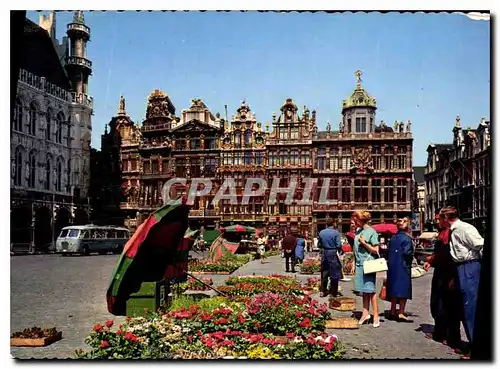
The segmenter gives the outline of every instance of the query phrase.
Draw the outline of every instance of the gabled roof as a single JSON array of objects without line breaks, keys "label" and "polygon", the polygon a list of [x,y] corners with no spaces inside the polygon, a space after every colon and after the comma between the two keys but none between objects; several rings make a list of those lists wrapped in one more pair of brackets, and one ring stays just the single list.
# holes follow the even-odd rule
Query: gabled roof
[{"label": "gabled roof", "polygon": [[172,129],[172,133],[181,132],[202,132],[208,130],[213,130],[217,131],[222,129],[220,128],[215,126],[199,120],[195,119],[189,121],[182,124],[178,125]]},{"label": "gabled roof", "polygon": [[45,77],[48,82],[67,90],[71,90],[71,85],[69,79],[64,69],[57,53],[53,42],[46,30],[40,27],[27,18],[25,21],[21,51],[20,68],[28,71],[39,77]]},{"label": "gabled roof", "polygon": [[424,176],[425,168],[427,167],[423,166],[415,166],[414,168],[413,166],[414,174],[414,179],[417,184],[424,183],[425,181]]},{"label": "gabled roof", "polygon": [[435,148],[438,154],[449,149],[451,149],[453,148],[453,144],[431,144],[433,143],[429,144],[427,148],[427,152],[431,151],[430,150]]}]

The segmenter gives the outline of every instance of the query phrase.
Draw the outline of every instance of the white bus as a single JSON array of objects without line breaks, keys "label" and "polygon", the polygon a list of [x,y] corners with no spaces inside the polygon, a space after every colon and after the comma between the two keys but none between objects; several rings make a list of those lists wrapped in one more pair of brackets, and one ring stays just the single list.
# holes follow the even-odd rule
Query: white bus
[{"label": "white bus", "polygon": [[101,254],[105,254],[109,252],[116,254],[121,253],[126,243],[130,237],[129,230],[123,227],[109,226],[83,225],[85,226],[69,226],[63,228],[56,242],[56,252],[64,255],[76,253],[85,255],[89,255],[94,252]]}]

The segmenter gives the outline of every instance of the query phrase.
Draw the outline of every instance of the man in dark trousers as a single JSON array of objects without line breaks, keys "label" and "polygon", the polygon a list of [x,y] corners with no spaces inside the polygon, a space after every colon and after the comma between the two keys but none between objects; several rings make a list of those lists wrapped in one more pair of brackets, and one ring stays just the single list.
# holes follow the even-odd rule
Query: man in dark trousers
[{"label": "man in dark trousers", "polygon": [[431,334],[425,334],[427,338],[444,343],[455,349],[461,349],[460,325],[462,318],[462,311],[460,308],[462,304],[462,297],[457,285],[458,274],[456,266],[451,256],[449,246],[449,228],[445,219],[440,217],[440,210],[436,210],[435,220],[439,233],[435,242],[433,255],[424,263],[424,269],[427,270],[432,266],[434,270],[431,287],[431,293],[430,304],[431,314],[435,321],[434,332]]},{"label": "man in dark trousers", "polygon": [[282,243],[282,249],[284,253],[285,261],[285,266],[286,272],[290,272],[290,261],[291,263],[291,272],[295,274],[295,248],[297,243],[297,239],[295,235],[290,232],[289,231],[288,235],[283,238]]},{"label": "man in dark trousers", "polygon": [[[338,253],[341,249],[341,240],[339,232],[335,228],[335,223],[332,218],[327,221],[327,228],[323,229],[319,234],[319,238],[318,247],[322,250],[321,265],[321,297],[326,297],[330,293],[333,297],[337,297],[339,281],[342,277],[342,265],[339,258]],[[330,280],[330,292],[327,287],[329,278]]]}]

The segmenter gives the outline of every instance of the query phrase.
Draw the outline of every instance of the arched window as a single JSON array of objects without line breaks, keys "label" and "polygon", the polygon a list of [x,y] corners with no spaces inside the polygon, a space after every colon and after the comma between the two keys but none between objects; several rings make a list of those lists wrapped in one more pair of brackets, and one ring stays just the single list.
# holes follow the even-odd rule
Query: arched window
[{"label": "arched window", "polygon": [[62,181],[63,167],[62,162],[59,158],[57,161],[56,168],[56,190],[57,192],[61,192],[62,190]]},{"label": "arched window", "polygon": [[250,145],[252,142],[252,131],[248,130],[245,133],[245,145]]},{"label": "arched window", "polygon": [[15,152],[15,156],[14,161],[15,159],[14,170],[14,185],[19,186],[23,185],[22,184],[22,180],[23,160],[23,151],[21,147],[17,147]]},{"label": "arched window", "polygon": [[237,131],[234,136],[234,143],[236,147],[240,147],[241,145],[241,133],[238,131]]},{"label": "arched window", "polygon": [[23,122],[23,109],[22,102],[18,99],[17,98],[14,114],[13,129],[16,131],[22,132],[23,130],[23,126],[22,128]]},{"label": "arched window", "polygon": [[51,160],[50,156],[47,156],[46,160],[46,164],[45,169],[46,169],[45,188],[47,190],[51,190],[52,185],[51,184],[52,177],[51,172],[52,167],[51,166]]},{"label": "arched window", "polygon": [[64,120],[64,116],[62,112],[61,112],[59,113],[58,114],[55,122],[56,128],[56,142],[61,144],[62,143],[63,125]]},{"label": "arched window", "polygon": [[36,135],[37,120],[37,116],[38,114],[36,105],[33,102],[30,106],[29,110],[28,125],[28,133],[31,135]]},{"label": "arched window", "polygon": [[32,151],[29,155],[28,164],[29,168],[28,177],[28,186],[32,188],[35,188],[36,184],[36,152]]},{"label": "arched window", "polygon": [[52,111],[50,110],[47,111],[46,119],[46,123],[45,138],[50,141],[53,138],[51,137],[52,131],[52,123],[51,119],[52,115]]},{"label": "arched window", "polygon": [[67,182],[66,180],[67,186],[67,192],[70,192],[71,190],[71,159],[69,159],[67,163],[67,172],[66,170],[67,178]]}]

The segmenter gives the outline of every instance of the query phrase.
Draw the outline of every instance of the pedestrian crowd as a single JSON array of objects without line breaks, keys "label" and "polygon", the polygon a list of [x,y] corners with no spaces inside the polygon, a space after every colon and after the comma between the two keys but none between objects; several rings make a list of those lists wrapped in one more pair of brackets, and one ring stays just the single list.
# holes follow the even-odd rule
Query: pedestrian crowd
[{"label": "pedestrian crowd", "polygon": [[[484,240],[475,227],[459,219],[457,209],[450,206],[436,211],[435,220],[439,232],[436,239],[433,253],[424,264],[425,272],[434,267],[431,289],[430,308],[432,317],[435,321],[434,332],[425,336],[451,347],[464,358],[469,358],[470,348],[474,335],[474,324],[481,266],[481,260]],[[380,318],[377,295],[376,273],[386,271],[387,277],[379,297],[391,303],[385,319],[406,323],[412,323],[406,312],[407,301],[412,299],[412,270],[414,262],[414,244],[411,234],[411,221],[407,217],[396,220],[397,231],[387,243],[371,226],[371,214],[366,211],[357,211],[352,214],[351,225],[354,235],[352,245],[354,260],[350,273],[354,276],[354,290],[357,295],[362,296],[363,308],[358,324],[372,323],[373,328],[380,327]],[[320,288],[321,296],[339,296],[339,282],[343,277],[343,269],[340,257],[344,249],[340,234],[333,220],[328,220],[325,228],[310,242],[302,235],[296,232],[290,232],[279,241],[279,247],[285,260],[285,271],[295,273],[296,264],[304,260],[305,250],[319,249],[321,256],[321,277]],[[462,324],[468,340],[468,344],[462,344],[460,333],[460,324]]]}]

